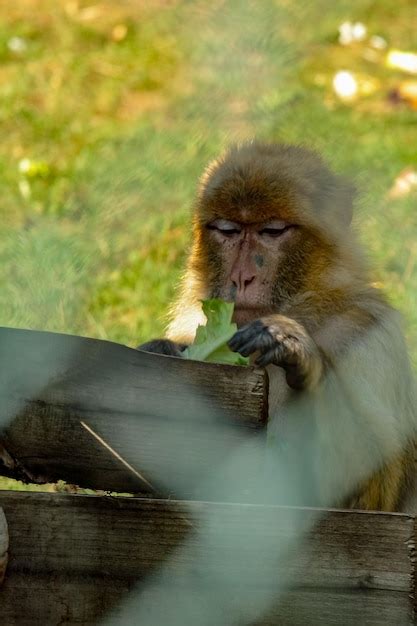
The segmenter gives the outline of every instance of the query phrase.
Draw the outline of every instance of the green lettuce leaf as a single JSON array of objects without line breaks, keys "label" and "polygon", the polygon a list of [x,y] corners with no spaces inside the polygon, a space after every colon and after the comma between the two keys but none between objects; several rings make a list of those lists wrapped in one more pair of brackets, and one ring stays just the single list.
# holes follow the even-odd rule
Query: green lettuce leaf
[{"label": "green lettuce leaf", "polygon": [[202,308],[207,320],[206,326],[199,325],[196,332],[194,343],[187,348],[183,353],[184,358],[203,361],[245,366],[249,364],[249,359],[238,354],[230,350],[227,343],[237,330],[237,325],[231,321],[233,316],[234,304],[217,299],[210,299],[202,302]]}]

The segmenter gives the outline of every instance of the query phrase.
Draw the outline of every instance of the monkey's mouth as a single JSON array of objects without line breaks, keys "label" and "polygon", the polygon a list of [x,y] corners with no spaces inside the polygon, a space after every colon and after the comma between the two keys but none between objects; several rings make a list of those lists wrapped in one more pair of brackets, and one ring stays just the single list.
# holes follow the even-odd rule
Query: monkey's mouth
[{"label": "monkey's mouth", "polygon": [[243,303],[241,304],[236,304],[233,315],[233,320],[239,327],[269,314],[270,310],[266,307],[261,305],[248,305]]}]

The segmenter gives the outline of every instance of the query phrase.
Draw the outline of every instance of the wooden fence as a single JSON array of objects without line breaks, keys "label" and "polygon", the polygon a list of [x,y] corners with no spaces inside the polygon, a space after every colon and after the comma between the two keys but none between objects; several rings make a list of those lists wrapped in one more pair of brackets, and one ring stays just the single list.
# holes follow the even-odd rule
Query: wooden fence
[{"label": "wooden fence", "polygon": [[[127,601],[147,603],[166,614],[164,624],[171,624],[172,599],[193,599],[187,612],[189,624],[218,624],[199,609],[210,605],[207,596],[230,612],[230,623],[246,623],[269,625],[322,624],[414,624],[416,593],[415,555],[416,519],[408,515],[290,508],[243,503],[205,502],[204,485],[212,467],[244,443],[262,435],[268,412],[268,380],[264,370],[198,363],[142,353],[109,342],[33,331],[0,329],[0,422],[3,426],[0,445],[3,473],[33,482],[61,479],[93,489],[135,493],[136,497],[0,491],[0,623],[6,626],[20,625],[96,624],[106,617],[114,624],[131,623],[122,614]],[[164,608],[155,587],[161,570],[171,583]],[[279,545],[275,560],[269,557]]]}]

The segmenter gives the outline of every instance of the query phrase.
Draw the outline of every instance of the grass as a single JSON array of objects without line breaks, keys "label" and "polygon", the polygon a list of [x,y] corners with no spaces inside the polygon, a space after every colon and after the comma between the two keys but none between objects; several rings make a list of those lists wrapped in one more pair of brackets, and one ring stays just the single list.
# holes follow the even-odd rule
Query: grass
[{"label": "grass", "polygon": [[[195,0],[97,2],[40,0],[22,0],[0,8],[0,120],[3,128],[0,150],[1,225],[0,230],[0,324],[61,331],[109,339],[133,345],[163,333],[166,311],[183,266],[189,240],[189,216],[197,179],[207,162],[230,142],[255,137],[304,143],[319,149],[336,169],[355,178],[360,192],[356,224],[375,267],[375,279],[383,285],[394,304],[404,313],[411,354],[417,363],[417,192],[390,202],[386,196],[397,175],[417,159],[417,111],[390,101],[387,94],[403,80],[405,75],[384,66],[385,51],[372,51],[366,42],[344,47],[338,43],[338,27],[344,20],[363,21],[371,34],[383,35],[391,47],[417,51],[417,8],[414,1],[372,0],[301,3],[288,1]],[[367,93],[351,104],[339,101],[331,88],[335,71],[351,69],[367,87]]]}]

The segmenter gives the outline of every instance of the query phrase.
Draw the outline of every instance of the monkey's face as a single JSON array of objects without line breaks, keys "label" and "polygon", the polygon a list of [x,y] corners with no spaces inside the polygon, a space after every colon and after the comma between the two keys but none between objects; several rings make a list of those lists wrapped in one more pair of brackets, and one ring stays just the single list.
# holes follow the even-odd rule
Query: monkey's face
[{"label": "monkey's face", "polygon": [[267,314],[278,306],[280,271],[284,269],[287,257],[296,242],[298,225],[272,217],[261,222],[248,223],[221,218],[210,221],[206,226],[209,253],[208,257],[215,266],[212,295],[235,303],[235,321],[240,325]]},{"label": "monkey's face", "polygon": [[209,295],[235,302],[235,321],[240,325],[280,309],[304,289],[314,290],[314,283],[324,276],[326,264],[330,265],[339,241],[345,238],[350,220],[352,201],[352,190],[344,181],[330,172],[318,156],[302,148],[251,143],[233,148],[209,166],[201,180],[196,206],[192,263],[194,273]]}]

